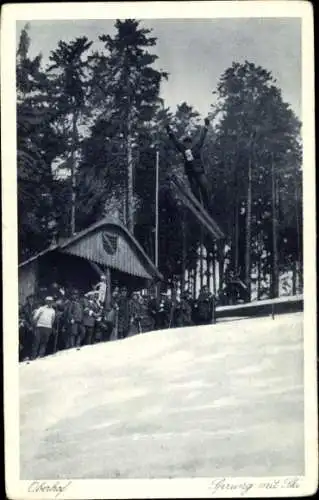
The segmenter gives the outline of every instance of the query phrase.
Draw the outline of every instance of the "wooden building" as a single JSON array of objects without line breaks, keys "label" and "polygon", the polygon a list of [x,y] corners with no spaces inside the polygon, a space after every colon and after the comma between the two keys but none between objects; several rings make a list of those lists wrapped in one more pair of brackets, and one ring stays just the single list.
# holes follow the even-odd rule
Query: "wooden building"
[{"label": "wooden building", "polygon": [[102,220],[77,234],[53,245],[19,265],[19,303],[23,304],[28,296],[35,293],[38,288],[49,286],[55,282],[67,288],[76,288],[82,293],[90,290],[98,281],[102,273],[106,275],[108,283],[108,300],[114,284],[121,286],[125,285],[130,290],[143,289],[161,280],[162,276],[136,240],[121,224],[106,219]]}]

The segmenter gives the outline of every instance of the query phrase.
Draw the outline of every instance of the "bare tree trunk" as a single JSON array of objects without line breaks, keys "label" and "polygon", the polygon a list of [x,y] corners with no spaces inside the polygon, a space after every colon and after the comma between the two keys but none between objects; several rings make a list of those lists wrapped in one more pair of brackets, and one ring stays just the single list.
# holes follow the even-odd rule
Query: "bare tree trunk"
[{"label": "bare tree trunk", "polygon": [[194,279],[193,270],[191,267],[189,270],[189,277],[188,288],[191,295],[193,295],[193,285]]},{"label": "bare tree trunk", "polygon": [[200,240],[199,254],[200,262],[200,288],[204,287],[203,286],[203,234],[202,229],[201,227]]},{"label": "bare tree trunk", "polygon": [[293,260],[292,265],[292,295],[296,295],[297,289],[297,264],[295,260]]},{"label": "bare tree trunk", "polygon": [[127,147],[127,207],[126,205],[127,211],[127,226],[130,233],[133,234],[134,232],[134,204],[133,181],[133,161],[132,144],[131,125],[130,120],[130,116],[128,119],[128,124]]},{"label": "bare tree trunk", "polygon": [[224,276],[224,250],[223,246],[224,244],[220,242],[218,242],[217,245],[217,256],[218,260],[219,276],[219,289],[221,290],[223,286]]},{"label": "bare tree trunk", "polygon": [[78,137],[77,130],[77,114],[74,110],[72,118],[72,133],[71,156],[71,202],[70,229],[71,235],[75,234],[75,229],[76,219],[75,221],[76,213],[76,166],[75,162],[76,162],[75,156]]},{"label": "bare tree trunk", "polygon": [[182,215],[181,227],[182,235],[182,251],[181,282],[181,289],[184,290],[185,288],[185,280],[186,264],[187,248],[186,227],[186,215],[185,210],[183,210]]},{"label": "bare tree trunk", "polygon": [[258,271],[257,269],[258,276],[257,277],[257,300],[260,300],[261,292],[261,263],[260,258],[258,260],[257,267]]},{"label": "bare tree trunk", "polygon": [[211,260],[211,255],[207,248],[206,249],[206,284],[210,291],[210,278],[211,274],[210,270]]},{"label": "bare tree trunk", "polygon": [[195,264],[194,268],[194,272],[193,289],[193,297],[195,300],[197,293],[197,258]]},{"label": "bare tree trunk", "polygon": [[157,148],[156,153],[156,159],[155,166],[156,170],[155,201],[155,249],[154,254],[155,264],[157,268],[159,264],[159,151]]},{"label": "bare tree trunk", "polygon": [[185,275],[184,289],[188,289],[189,287],[189,272],[187,268],[185,268],[185,272],[184,277]]},{"label": "bare tree trunk", "polygon": [[301,263],[297,261],[296,264],[296,276],[297,280],[296,289],[296,293],[301,293],[303,289],[302,269],[301,264]]},{"label": "bare tree trunk", "polygon": [[128,184],[127,175],[124,182],[124,187],[123,206],[123,223],[127,228],[128,224]]},{"label": "bare tree trunk", "polygon": [[213,287],[213,293],[215,297],[217,292],[216,275],[216,270],[215,249],[215,242],[214,244],[211,257],[212,269]]},{"label": "bare tree trunk", "polygon": [[248,294],[249,302],[251,299],[251,222],[252,200],[252,156],[253,155],[249,154],[248,171],[248,186],[247,195],[246,218],[246,237],[245,260],[245,277],[246,285],[248,290]]},{"label": "bare tree trunk", "polygon": [[193,295],[193,270],[191,267],[188,272],[188,289],[191,295]]},{"label": "bare tree trunk", "polygon": [[279,293],[279,279],[278,258],[277,235],[277,227],[278,223],[277,216],[277,194],[275,174],[273,153],[271,156],[272,180],[272,223],[273,245],[273,255],[272,278],[272,298],[278,297]]},{"label": "bare tree trunk", "polygon": [[234,270],[236,274],[238,273],[239,261],[239,208],[238,199],[236,200],[235,217],[235,261]]},{"label": "bare tree trunk", "polygon": [[298,274],[299,280],[299,286],[301,289],[303,285],[302,268],[301,247],[300,249],[301,230],[298,209],[298,190],[297,179],[295,175],[295,188],[294,192],[295,202],[295,216],[296,222],[297,244],[297,259],[296,268],[295,272]]},{"label": "bare tree trunk", "polygon": [[[236,275],[238,273],[239,263],[239,217],[240,207],[239,198],[238,175],[238,171],[236,167],[234,170],[234,184],[235,200],[234,229],[234,240],[235,238],[234,245],[234,270]],[[238,148],[238,143],[237,145],[237,150]],[[236,161],[236,159],[233,160]],[[238,150],[237,153],[238,155]]]},{"label": "bare tree trunk", "polygon": [[239,220],[238,197],[238,186],[236,168],[234,171],[233,177],[232,190],[232,194],[234,201],[232,217],[231,232],[232,236],[231,247],[231,267],[235,273],[237,272],[239,259],[238,249],[239,229]]},{"label": "bare tree trunk", "polygon": [[106,269],[106,270],[107,290],[105,300],[105,304],[107,308],[109,308],[111,304],[112,296],[112,285],[111,274],[111,270],[108,266]]},{"label": "bare tree trunk", "polygon": [[262,254],[262,250],[261,237],[259,233],[258,236],[258,252],[257,271],[257,300],[260,300],[261,292],[261,272],[262,260],[261,258]]}]

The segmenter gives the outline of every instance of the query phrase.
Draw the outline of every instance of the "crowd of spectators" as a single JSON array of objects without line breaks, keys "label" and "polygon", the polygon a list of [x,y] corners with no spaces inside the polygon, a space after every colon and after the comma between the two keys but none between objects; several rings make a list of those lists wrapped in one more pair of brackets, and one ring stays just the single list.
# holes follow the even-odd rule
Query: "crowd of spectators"
[{"label": "crowd of spectators", "polygon": [[19,344],[20,360],[32,360],[65,349],[75,348],[79,350],[82,346],[106,341],[123,339],[130,336],[150,331],[195,325],[210,324],[214,322],[215,301],[213,295],[209,291],[208,287],[203,286],[197,299],[193,300],[189,291],[184,291],[178,298],[172,298],[168,292],[164,291],[157,293],[153,290],[135,291],[129,292],[126,287],[115,287],[108,305],[105,300],[106,288],[105,279],[102,275],[100,283],[87,293],[81,293],[75,289],[67,289],[54,282],[50,287],[39,289],[37,294],[28,296],[25,304],[19,307]]}]

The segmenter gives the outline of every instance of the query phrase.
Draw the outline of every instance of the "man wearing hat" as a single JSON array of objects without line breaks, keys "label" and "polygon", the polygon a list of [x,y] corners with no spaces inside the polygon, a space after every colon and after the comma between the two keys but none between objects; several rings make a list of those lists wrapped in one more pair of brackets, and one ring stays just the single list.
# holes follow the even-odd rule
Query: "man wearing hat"
[{"label": "man wearing hat", "polygon": [[195,304],[196,323],[199,325],[204,325],[213,323],[215,320],[215,303],[214,296],[210,292],[208,286],[204,285],[201,289],[197,300]]},{"label": "man wearing hat", "polygon": [[98,308],[92,296],[88,292],[84,297],[82,301],[83,309],[83,325],[85,333],[85,342],[90,345],[94,342],[94,337],[96,322],[98,315]]},{"label": "man wearing hat", "polygon": [[85,335],[85,331],[83,325],[83,305],[80,299],[78,290],[74,290],[72,296],[71,300],[68,306],[67,313],[67,319],[69,327],[69,332],[67,348],[80,347]]},{"label": "man wearing hat", "polygon": [[142,308],[140,298],[140,296],[138,292],[133,292],[128,304],[129,310],[130,323],[129,330],[129,336],[131,336],[142,332],[141,325]]},{"label": "man wearing hat", "polygon": [[129,331],[130,323],[130,312],[129,307],[128,290],[124,285],[120,290],[120,294],[117,302],[118,306],[118,338],[121,339],[127,337]]},{"label": "man wearing hat", "polygon": [[192,313],[191,296],[190,292],[186,290],[181,295],[181,299],[177,305],[176,310],[176,327],[184,327],[191,326],[193,325],[192,318]]},{"label": "man wearing hat", "polygon": [[35,324],[35,330],[31,356],[33,360],[38,356],[43,358],[46,352],[48,342],[52,333],[53,326],[55,319],[55,311],[53,307],[53,297],[49,296],[45,298],[45,305],[41,306],[35,311],[33,319]]},{"label": "man wearing hat", "polygon": [[151,316],[149,308],[149,299],[148,292],[143,292],[145,293],[140,294],[139,298],[140,308],[140,312],[141,316],[140,320],[141,330],[142,332],[146,332],[154,330],[154,328],[155,322],[153,317]]},{"label": "man wearing hat", "polygon": [[172,326],[173,304],[171,300],[169,299],[167,291],[163,290],[162,289],[159,299],[157,303],[156,320],[155,327],[156,330],[164,329],[168,328]]}]

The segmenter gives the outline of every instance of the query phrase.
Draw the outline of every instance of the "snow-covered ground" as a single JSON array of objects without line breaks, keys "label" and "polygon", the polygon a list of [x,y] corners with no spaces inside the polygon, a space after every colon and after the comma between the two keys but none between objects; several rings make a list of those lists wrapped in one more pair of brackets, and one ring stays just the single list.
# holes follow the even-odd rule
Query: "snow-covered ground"
[{"label": "snow-covered ground", "polygon": [[21,479],[139,478],[227,476],[267,476],[304,474],[303,412],[303,314],[296,313],[272,318],[261,318],[222,323],[212,326],[149,333],[120,341],[85,347],[78,351],[64,351],[43,359],[20,365],[20,421]]}]

